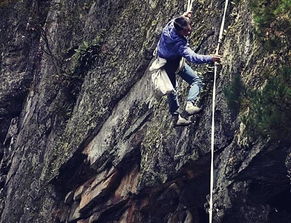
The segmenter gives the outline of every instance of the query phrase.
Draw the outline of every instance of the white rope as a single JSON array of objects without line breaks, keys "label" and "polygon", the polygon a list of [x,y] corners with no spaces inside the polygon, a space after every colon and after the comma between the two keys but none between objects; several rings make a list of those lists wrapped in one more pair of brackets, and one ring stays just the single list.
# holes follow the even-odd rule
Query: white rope
[{"label": "white rope", "polygon": [[192,7],[193,0],[188,0],[187,7],[187,11],[186,9],[187,13],[189,11],[191,11]]},{"label": "white rope", "polygon": [[[210,190],[209,209],[209,223],[212,223],[213,202],[213,198],[214,178],[214,156],[215,130],[215,107],[216,87],[217,67],[217,63],[215,63],[214,68],[214,80],[213,87],[212,106],[212,118],[211,137],[211,158],[210,177]],[[220,47],[223,34],[226,14],[228,4],[228,0],[226,0],[225,5],[224,12],[221,24],[219,36],[218,43],[215,54],[219,54],[219,49]]]}]

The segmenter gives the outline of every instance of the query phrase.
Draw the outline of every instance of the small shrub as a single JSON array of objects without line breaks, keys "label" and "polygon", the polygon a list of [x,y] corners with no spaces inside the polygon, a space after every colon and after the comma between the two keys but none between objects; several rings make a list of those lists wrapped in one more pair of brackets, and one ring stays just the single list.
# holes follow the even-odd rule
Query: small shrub
[{"label": "small shrub", "polygon": [[277,75],[271,78],[268,81],[265,87],[261,91],[257,90],[248,93],[249,100],[250,104],[250,111],[248,115],[242,119],[247,127],[248,134],[254,137],[261,137],[266,138],[282,143],[286,143],[291,146],[291,76],[291,67],[285,67],[280,69]]},{"label": "small shrub", "polygon": [[269,52],[283,47],[290,43],[291,27],[291,0],[253,0],[250,4],[251,9],[253,14],[254,21],[256,25],[256,31],[263,44],[265,50]]}]

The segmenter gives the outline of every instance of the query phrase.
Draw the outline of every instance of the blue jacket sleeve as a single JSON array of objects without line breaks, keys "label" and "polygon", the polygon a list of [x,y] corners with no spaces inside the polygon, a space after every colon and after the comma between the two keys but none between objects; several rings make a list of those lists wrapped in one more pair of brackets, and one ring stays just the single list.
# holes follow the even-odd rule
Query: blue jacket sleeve
[{"label": "blue jacket sleeve", "polygon": [[188,61],[190,62],[199,64],[204,63],[209,63],[213,62],[212,59],[212,57],[208,55],[203,55],[195,53],[188,45],[187,43],[183,44],[180,43],[178,49],[178,53]]}]

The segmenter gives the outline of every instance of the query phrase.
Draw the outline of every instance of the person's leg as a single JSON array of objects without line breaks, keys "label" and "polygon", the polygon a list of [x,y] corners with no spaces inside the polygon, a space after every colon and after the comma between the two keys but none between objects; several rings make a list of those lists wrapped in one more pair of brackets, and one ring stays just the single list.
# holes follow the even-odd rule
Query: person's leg
[{"label": "person's leg", "polygon": [[203,84],[201,80],[195,71],[187,64],[185,64],[185,65],[181,72],[179,72],[179,74],[183,80],[185,80],[190,86],[189,92],[187,97],[187,101],[195,102],[201,90]]},{"label": "person's leg", "polygon": [[[182,117],[179,111],[179,105],[178,96],[176,92],[168,95],[169,110],[171,114],[172,114],[175,121],[175,125],[178,126],[185,126],[191,124],[192,122]],[[174,88],[176,89],[176,70],[178,69],[180,61],[180,58],[177,58],[179,59],[169,61],[169,59],[167,62],[164,68],[169,77],[170,80]]]},{"label": "person's leg", "polygon": [[[176,89],[176,75],[175,73],[179,65],[179,61],[181,60],[168,60],[164,68],[169,77],[170,80],[174,88]],[[172,115],[174,115],[178,114],[179,104],[177,93],[176,92],[168,95],[169,111]]]},{"label": "person's leg", "polygon": [[201,80],[195,71],[192,70],[192,69],[189,65],[185,64],[185,65],[181,72],[179,72],[179,74],[182,78],[184,80],[190,85],[190,89],[187,97],[187,101],[186,105],[185,110],[189,115],[192,115],[201,111],[201,107],[200,109],[197,105],[197,99],[203,84]]}]

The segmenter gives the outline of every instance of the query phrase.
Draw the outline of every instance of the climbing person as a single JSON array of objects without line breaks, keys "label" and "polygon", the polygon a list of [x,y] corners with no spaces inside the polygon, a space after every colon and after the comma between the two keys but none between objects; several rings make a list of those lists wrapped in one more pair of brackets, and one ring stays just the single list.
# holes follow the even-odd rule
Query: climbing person
[{"label": "climbing person", "polygon": [[[192,115],[199,112],[202,109],[197,106],[197,99],[202,86],[202,82],[196,72],[185,62],[177,73],[182,57],[188,61],[196,64],[220,62],[220,55],[201,55],[194,52],[189,46],[187,38],[191,33],[192,30],[190,20],[192,14],[191,10],[178,17],[170,21],[163,29],[157,48],[157,56],[164,59],[167,61],[163,68],[164,68],[174,88],[177,89],[176,80],[176,73],[185,81],[190,85],[190,89],[187,98],[185,110],[188,115]],[[176,92],[168,94],[169,111],[177,120],[176,125],[188,125],[192,122],[181,116],[181,112],[179,110],[179,104],[178,97]]]}]

